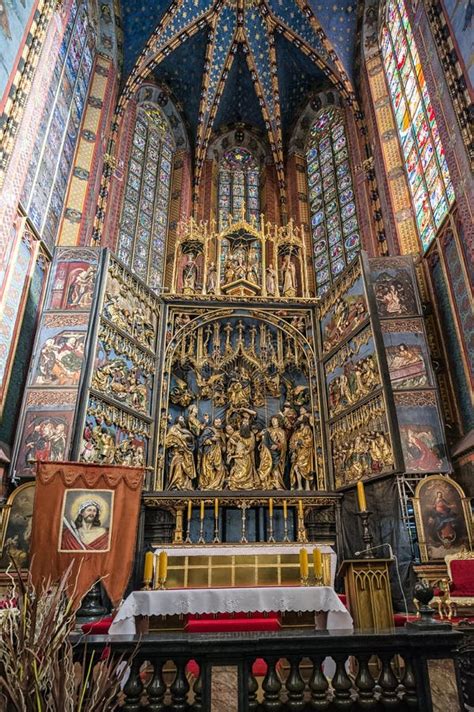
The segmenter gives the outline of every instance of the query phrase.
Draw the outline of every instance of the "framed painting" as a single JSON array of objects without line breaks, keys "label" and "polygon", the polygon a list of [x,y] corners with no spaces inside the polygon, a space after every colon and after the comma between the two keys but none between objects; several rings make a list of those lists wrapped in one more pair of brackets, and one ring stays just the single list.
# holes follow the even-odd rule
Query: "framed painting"
[{"label": "framed painting", "polygon": [[442,560],[448,554],[454,554],[464,549],[472,549],[472,516],[470,502],[461,487],[447,475],[432,475],[421,480],[417,485],[413,499],[413,504],[421,558],[423,562]]},{"label": "framed painting", "polygon": [[444,433],[440,418],[435,391],[396,392],[394,396],[405,468],[405,471],[411,473],[425,473],[450,472],[451,468],[447,455],[447,451]]},{"label": "framed painting", "polygon": [[327,354],[336,348],[340,343],[357,329],[369,317],[363,277],[361,271],[360,262],[341,279],[336,288],[331,291],[327,298],[323,300],[319,309],[323,355]]},{"label": "framed painting", "polygon": [[86,324],[81,328],[48,327],[44,325],[41,331],[31,379],[31,385],[40,386],[63,386],[70,387],[79,385],[80,378],[83,364],[86,338]]},{"label": "framed painting", "polygon": [[56,310],[79,311],[83,310],[89,311],[92,305],[97,275],[97,263],[99,256],[99,250],[92,248],[81,250],[72,250],[68,248],[56,252],[49,292],[46,302],[46,309]]},{"label": "framed painting", "polygon": [[80,551],[105,552],[110,550],[110,535],[113,517],[114,490],[69,489],[64,492],[63,499],[61,520],[62,524],[59,534],[58,551],[62,553],[76,553]]},{"label": "framed painting", "polygon": [[371,278],[375,297],[378,314],[382,318],[413,316],[420,314],[420,306],[417,294],[417,288],[412,261],[403,257],[377,259],[375,258],[369,260]]},{"label": "framed painting", "polygon": [[8,499],[4,509],[0,535],[0,571],[5,571],[11,563],[12,558],[20,569],[28,569],[29,559],[29,547],[31,532],[35,486],[34,482],[29,482],[16,488]]},{"label": "framed painting", "polygon": [[393,389],[398,390],[433,387],[433,378],[430,363],[430,358],[422,321],[421,319],[399,319],[394,320],[382,320],[381,327],[390,377]]},{"label": "framed painting", "polygon": [[27,410],[24,421],[22,436],[17,457],[16,471],[15,475],[23,477],[34,477],[36,473],[36,461],[62,461],[67,459],[74,413],[70,408],[62,410],[60,406],[55,409],[35,409]]}]

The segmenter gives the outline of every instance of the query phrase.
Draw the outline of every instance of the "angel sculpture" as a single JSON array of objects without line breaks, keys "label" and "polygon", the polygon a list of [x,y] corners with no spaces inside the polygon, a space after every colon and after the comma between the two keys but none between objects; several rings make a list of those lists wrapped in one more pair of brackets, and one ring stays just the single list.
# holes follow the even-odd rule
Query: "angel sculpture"
[{"label": "angel sculpture", "polygon": [[175,405],[179,405],[183,407],[187,407],[195,398],[195,394],[189,389],[187,383],[183,380],[179,378],[175,375],[174,377],[175,385],[171,388],[170,393],[170,401]]}]

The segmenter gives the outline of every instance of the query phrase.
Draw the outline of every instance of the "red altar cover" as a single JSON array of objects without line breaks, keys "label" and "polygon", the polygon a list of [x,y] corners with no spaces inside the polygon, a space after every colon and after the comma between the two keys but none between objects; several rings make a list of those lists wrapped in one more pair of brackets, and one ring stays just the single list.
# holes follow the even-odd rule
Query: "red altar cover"
[{"label": "red altar cover", "polygon": [[63,462],[46,463],[42,462],[38,464],[35,493],[30,554],[32,562],[31,570],[34,583],[38,586],[44,580],[56,580],[72,565],[70,591],[77,603],[99,578],[114,605],[120,602],[129,579],[133,562],[144,469],[140,468]]}]

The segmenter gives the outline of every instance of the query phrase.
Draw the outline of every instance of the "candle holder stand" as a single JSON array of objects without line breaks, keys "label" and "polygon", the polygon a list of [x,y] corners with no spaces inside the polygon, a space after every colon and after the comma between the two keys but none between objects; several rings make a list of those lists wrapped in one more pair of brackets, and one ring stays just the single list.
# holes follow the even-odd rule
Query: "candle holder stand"
[{"label": "candle holder stand", "polygon": [[200,521],[200,531],[198,540],[198,544],[205,544],[204,533],[204,519],[203,517]]},{"label": "candle holder stand", "polygon": [[314,577],[314,585],[318,587],[323,586],[323,576],[321,575]]},{"label": "candle holder stand", "polygon": [[214,536],[213,543],[220,543],[219,532],[219,522],[218,515],[219,514],[215,515],[215,521]]},{"label": "candle holder stand", "polygon": [[284,518],[284,534],[283,541],[286,542],[290,542],[290,540],[288,534],[288,519],[286,515]]},{"label": "candle holder stand", "polygon": [[371,533],[369,523],[369,519],[372,514],[371,510],[365,510],[356,513],[361,518],[363,531],[362,538],[365,545],[364,549],[360,554],[358,558],[372,559],[376,557],[372,549],[373,545],[373,537]]},{"label": "candle holder stand", "polygon": [[304,521],[304,514],[302,513],[298,513],[298,528],[297,541],[302,543],[306,543],[308,542]]},{"label": "candle holder stand", "polygon": [[242,515],[241,520],[242,518],[242,523],[241,536],[240,543],[248,543],[248,541],[246,535],[246,509],[251,505],[248,505],[244,500],[241,505]]},{"label": "candle holder stand", "polygon": [[273,512],[269,517],[268,539],[269,544],[270,543],[275,543],[275,539],[273,533]]},{"label": "candle holder stand", "polygon": [[191,524],[191,518],[188,518],[186,531],[186,535],[184,543],[187,544],[192,544],[192,541],[190,536]]},{"label": "candle holder stand", "polygon": [[159,584],[159,590],[165,590],[166,586],[165,587],[166,582],[166,578],[162,579],[160,578],[158,582]]},{"label": "candle holder stand", "polygon": [[309,577],[307,576],[302,576],[301,574],[300,579],[300,585],[303,586],[309,586]]},{"label": "candle holder stand", "polygon": [[151,580],[145,580],[144,579],[142,589],[140,589],[144,591],[148,591],[152,590],[151,584]]}]

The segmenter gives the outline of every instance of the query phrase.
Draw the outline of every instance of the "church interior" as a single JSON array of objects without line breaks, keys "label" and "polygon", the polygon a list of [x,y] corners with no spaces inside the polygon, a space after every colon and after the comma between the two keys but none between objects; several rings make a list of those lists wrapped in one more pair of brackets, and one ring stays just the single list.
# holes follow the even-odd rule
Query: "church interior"
[{"label": "church interior", "polygon": [[[432,712],[474,710],[474,309],[473,0],[21,0],[0,0],[0,635],[0,708],[7,710],[162,710],[203,712],[381,710]],[[58,652],[90,671],[81,694],[59,681],[58,665],[45,663]],[[31,612],[33,661],[23,666],[17,630]],[[69,627],[59,648],[56,628],[45,633],[44,613],[57,607]],[[97,692],[105,674],[111,689],[107,702]]]}]

